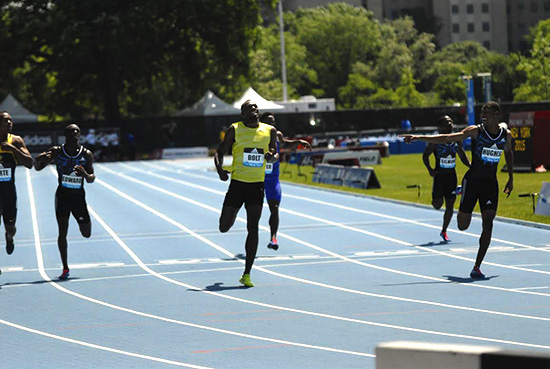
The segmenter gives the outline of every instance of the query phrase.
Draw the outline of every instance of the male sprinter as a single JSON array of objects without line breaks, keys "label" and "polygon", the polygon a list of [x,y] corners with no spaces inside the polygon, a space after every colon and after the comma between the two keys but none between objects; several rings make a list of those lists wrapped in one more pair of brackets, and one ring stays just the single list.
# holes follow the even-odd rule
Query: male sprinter
[{"label": "male sprinter", "polygon": [[[422,159],[429,173],[433,178],[432,197],[432,206],[436,209],[440,209],[445,199],[445,209],[442,228],[440,235],[445,243],[450,241],[447,233],[447,228],[452,218],[454,206],[456,198],[457,178],[455,169],[456,163],[456,154],[458,154],[462,162],[468,167],[470,167],[470,163],[462,147],[462,141],[443,144],[428,143],[424,151]],[[447,114],[438,119],[438,129],[440,133],[447,134],[453,132],[453,121]],[[432,153],[435,157],[435,168],[431,168],[430,157]]]},{"label": "male sprinter", "polygon": [[457,220],[459,230],[466,230],[470,224],[472,211],[477,201],[479,201],[482,218],[482,231],[479,241],[479,247],[474,267],[470,274],[471,278],[485,278],[480,268],[490,243],[492,234],[493,222],[497,209],[499,193],[497,177],[498,162],[504,150],[509,179],[504,188],[504,193],[509,196],[513,188],[513,154],[511,146],[511,134],[504,124],[499,124],[501,109],[498,103],[491,101],[484,104],[481,110],[481,124],[469,126],[460,132],[430,136],[422,135],[402,135],[406,142],[421,140],[430,143],[442,143],[458,142],[470,137],[472,141],[472,163],[462,182],[462,197]]},{"label": "male sprinter", "polygon": [[15,168],[19,163],[30,169],[33,164],[33,159],[26,146],[23,139],[19,136],[11,134],[13,122],[9,112],[3,111],[0,114],[0,213],[4,221],[6,246],[6,250],[7,254],[12,254],[14,250],[14,242],[13,238],[16,232],[17,199],[15,183]]},{"label": "male sprinter", "polygon": [[37,171],[44,169],[49,163],[55,162],[58,174],[58,186],[55,197],[55,209],[59,232],[58,241],[58,246],[63,266],[63,270],[58,279],[65,280],[69,278],[68,253],[67,236],[70,214],[72,213],[79,225],[80,231],[83,237],[87,238],[91,237],[91,221],[86,204],[84,187],[84,179],[89,183],[94,182],[95,178],[93,166],[93,156],[92,152],[80,145],[81,129],[75,124],[69,124],[64,130],[66,141],[62,146],[55,146],[37,156],[34,165]]},{"label": "male sprinter", "polygon": [[[278,250],[279,246],[276,239],[279,223],[279,207],[282,196],[281,187],[279,179],[279,160],[274,163],[267,163],[266,166],[264,187],[265,185],[265,194],[270,210],[270,216],[269,221],[271,237],[267,247],[274,250]],[[280,149],[281,145],[285,148],[294,148],[301,144],[311,151],[311,145],[306,140],[295,140],[285,139],[281,131],[277,131],[277,152],[280,156]],[[275,127],[275,118],[273,113],[269,112],[264,112],[260,118],[260,122],[269,124]]]},{"label": "male sprinter", "polygon": [[233,157],[230,185],[224,201],[221,215],[219,221],[219,230],[223,233],[227,232],[234,224],[238,212],[244,202],[247,214],[247,236],[245,246],[246,255],[245,270],[239,282],[248,287],[254,286],[250,279],[250,274],[257,251],[258,245],[258,227],[263,205],[264,191],[265,162],[273,163],[278,160],[276,141],[277,133],[275,127],[259,122],[259,113],[257,104],[248,99],[241,105],[241,114],[243,121],[232,124],[228,129],[214,156],[214,162],[219,176],[222,181],[227,181],[229,177],[227,171],[223,169],[223,157],[231,149]]}]

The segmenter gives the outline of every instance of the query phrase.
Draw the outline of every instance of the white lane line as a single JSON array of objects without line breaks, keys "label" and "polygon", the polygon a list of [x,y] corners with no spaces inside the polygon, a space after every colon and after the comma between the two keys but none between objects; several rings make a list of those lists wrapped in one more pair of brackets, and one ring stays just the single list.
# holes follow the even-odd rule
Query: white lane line
[{"label": "white lane line", "polygon": [[[455,283],[450,280],[401,271],[372,264],[364,263],[322,248],[292,236],[279,232],[278,236],[292,241],[331,256],[359,265],[392,273],[429,280],[448,283]],[[110,173],[175,198],[219,214],[220,210],[202,203],[185,197],[165,189],[112,170],[112,169],[102,168]],[[384,236],[380,236],[375,233],[362,230],[339,223],[318,218],[310,215],[287,210],[281,208],[280,210],[289,213],[294,214],[301,217],[305,217],[325,223],[338,226],[342,228],[384,239],[406,246],[414,246],[413,244],[403,241]],[[530,294],[542,296],[550,296],[550,294],[537,292],[523,291],[487,285],[458,283],[458,285],[468,287],[489,289],[517,293]],[[151,172],[141,171],[154,176],[174,182],[201,189],[208,192],[224,195],[226,193],[165,176],[156,174]],[[455,258],[462,258],[458,256],[422,247],[417,247],[418,249]],[[128,198],[131,202],[135,200],[120,191],[116,190],[124,197]],[[238,221],[246,223],[245,218],[237,217]],[[260,226],[259,228],[269,232],[269,227]],[[541,272],[543,274],[550,274],[550,272]],[[523,269],[527,271],[534,271],[530,269]],[[463,258],[467,260],[471,259]]]},{"label": "white lane line", "polygon": [[[533,317],[529,316],[494,311],[460,306],[398,297],[371,293],[335,286],[295,277],[279,273],[257,266],[255,269],[280,277],[300,282],[345,292],[374,297],[378,297],[400,301],[418,303],[469,311],[483,312],[490,314],[546,321],[550,321],[550,318]],[[96,181],[122,197],[126,199],[183,230],[191,234],[201,241],[227,255],[231,257],[235,255],[202,236],[197,234],[178,222],[141,202],[101,180]],[[208,291],[208,293],[224,298],[237,299],[233,297]],[[113,237],[117,237],[116,240],[126,250],[127,246],[114,234]],[[261,303],[248,300],[236,299],[247,303],[260,304]],[[267,305],[271,307],[288,310],[289,308],[271,305]],[[512,292],[537,294],[534,292],[524,292],[514,291]],[[308,314],[312,314],[312,312],[300,310],[300,311]],[[160,277],[168,281],[172,281],[171,279],[164,277]],[[181,284],[181,282],[174,281],[170,283]],[[131,257],[138,257],[132,252]],[[291,311],[297,312],[296,308]],[[182,285],[189,288],[187,284]],[[147,271],[152,270],[147,267]],[[241,259],[240,262],[245,263]],[[448,282],[446,279],[442,281]],[[138,259],[133,259],[137,262]]]},{"label": "white lane line", "polygon": [[[371,357],[375,357],[375,355],[365,353],[307,344],[258,336],[201,325],[177,320],[146,313],[112,304],[77,293],[61,286],[57,283],[53,282],[45,272],[38,230],[38,225],[30,175],[30,170],[27,177],[29,192],[31,199],[31,212],[33,219],[33,228],[35,231],[35,244],[39,271],[43,278],[56,288],[61,291],[84,300],[118,310],[162,321],[205,330],[247,338],[305,348],[338,353],[358,356]],[[204,291],[198,287],[181,283],[161,275],[155,272],[144,264],[130,248],[126,246],[116,233],[108,226],[90,206],[88,206],[89,212],[104,228],[113,238],[142,269],[157,277],[193,290],[215,295],[226,296],[218,293]],[[235,298],[231,298],[235,300],[242,300]],[[291,309],[286,310],[291,312]],[[345,318],[340,319],[345,321]]]},{"label": "white lane line", "polygon": [[[72,339],[65,337],[48,333],[30,328],[0,319],[1,323],[21,330],[55,339],[80,345],[92,348],[138,358],[179,366],[200,369],[205,369],[209,367],[206,367],[160,358],[126,351]],[[40,274],[44,280],[54,287],[61,291],[77,296],[79,295],[60,286],[51,280],[44,270],[44,264],[40,241],[38,223],[33,189],[30,176],[31,170],[26,169],[27,184],[29,197],[32,223],[36,250],[37,262]]]},{"label": "white lane line", "polygon": [[[550,350],[550,346],[546,346],[496,339],[441,332],[380,323],[367,321],[320,313],[258,302],[239,298],[201,289],[176,280],[171,279],[159,274],[146,266],[139,258],[116,234],[92,209],[89,209],[94,218],[110,233],[118,244],[145,270],[153,275],[170,283],[212,295],[232,300],[274,309],[343,321],[352,322],[367,325],[434,335],[469,339],[479,341],[485,341],[499,343],[503,343],[528,347],[546,348]],[[186,231],[196,236],[196,238],[218,249],[222,249],[224,253],[232,254],[215,244],[161,213],[134,199],[103,181],[99,180],[101,184],[106,187],[110,188],[123,197],[128,199],[172,224],[176,225],[181,229]],[[264,269],[265,272],[280,276],[285,275],[268,271]],[[301,279],[287,276],[287,278],[299,281],[306,281]],[[347,290],[347,289],[331,286],[329,287],[340,290]],[[499,315],[517,316],[514,314],[509,314],[499,313]],[[536,318],[536,320],[550,320],[545,318]],[[319,283],[315,283],[316,285],[327,286]],[[330,349],[338,352],[341,350]],[[441,307],[445,304],[437,304]],[[368,356],[368,354],[363,354],[363,356]]]},{"label": "white lane line", "polygon": [[54,339],[79,345],[95,349],[138,358],[182,367],[201,369],[208,369],[211,367],[200,366],[156,357],[152,356],[135,353],[95,344],[90,343],[65,337],[49,333],[17,324],[1,319],[0,318],[0,323],[20,330]]},{"label": "white lane line", "polygon": [[[396,221],[409,223],[429,228],[440,230],[440,226],[433,225],[414,220],[375,212],[351,207],[343,205],[310,198],[285,193],[285,197],[287,197],[309,202],[350,211],[389,219]],[[537,247],[492,237],[492,241],[499,242],[511,245],[543,252],[550,252],[550,248],[544,247]],[[177,172],[198,178],[206,179],[213,182],[219,182],[214,178],[193,173],[189,173],[184,171],[178,170]],[[469,236],[479,238],[479,235],[464,231],[448,229],[448,232],[460,234]],[[158,167],[154,167],[156,170],[160,169],[166,171],[171,171],[168,169],[163,169]],[[147,163],[142,163],[146,166],[151,166]],[[289,185],[293,185],[290,182]]]},{"label": "white lane line", "polygon": [[518,264],[514,266],[520,267],[535,266],[542,266],[545,264]]},{"label": "white lane line", "polygon": [[550,287],[546,286],[542,286],[540,287],[530,287],[516,288],[516,290],[525,290],[542,289],[547,289]]},{"label": "white lane line", "polygon": [[[416,245],[403,241],[358,228],[347,225],[343,223],[335,222],[307,214],[297,212],[280,207],[279,211],[291,214],[301,218],[305,218],[338,227],[386,240],[406,246],[412,247],[448,257],[471,262],[475,262],[474,259],[451,254],[441,251]],[[225,196],[225,192],[218,191],[213,189],[185,181],[176,179],[172,177],[163,175],[149,171],[141,170],[143,172],[156,177],[178,183],[205,191]],[[544,271],[494,263],[486,261],[483,264],[504,268],[542,274],[550,275],[550,271]],[[540,248],[524,245],[517,244],[493,238],[493,241],[500,241],[506,243],[533,250],[541,251]],[[406,219],[390,216],[383,216],[382,214],[361,210],[360,212],[386,217],[396,220],[403,221]],[[320,203],[333,205],[338,208],[349,210],[354,209],[337,204],[327,203],[322,201]],[[495,246],[491,249],[509,250],[514,249],[505,246]],[[439,229],[438,227],[414,221],[410,221],[411,223],[424,225]],[[306,200],[305,198],[285,194],[285,196]],[[319,200],[307,199],[307,201],[318,203]],[[124,167],[128,167],[128,164],[119,164]],[[133,169],[136,171],[141,171],[138,169]],[[460,232],[466,234],[468,232]]]}]

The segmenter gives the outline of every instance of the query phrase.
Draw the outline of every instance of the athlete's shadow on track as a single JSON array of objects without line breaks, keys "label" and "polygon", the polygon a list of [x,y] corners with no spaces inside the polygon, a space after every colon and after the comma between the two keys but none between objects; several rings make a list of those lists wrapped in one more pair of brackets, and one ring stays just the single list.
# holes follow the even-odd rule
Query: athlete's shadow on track
[{"label": "athlete's shadow on track", "polygon": [[71,280],[77,280],[80,278],[68,278],[67,280],[63,280],[53,279],[52,281],[40,280],[32,282],[10,282],[0,285],[0,289],[2,289],[2,287],[14,286],[27,285],[37,285],[49,283],[60,283],[67,282]]},{"label": "athlete's shadow on track", "polygon": [[444,275],[443,277],[447,278],[449,281],[457,283],[472,283],[478,281],[484,281],[499,277],[499,275],[487,276],[483,278],[474,278],[468,277],[468,278],[452,276]]},{"label": "athlete's shadow on track", "polygon": [[429,243],[415,245],[415,246],[424,247],[428,247],[446,245],[455,245],[464,244],[450,241],[449,242],[441,241],[436,242],[430,241],[432,242],[427,242]]},{"label": "athlete's shadow on track", "polygon": [[242,285],[234,286],[223,286],[223,282],[217,282],[212,285],[206,286],[203,290],[191,289],[187,290],[197,292],[202,291],[210,291],[215,292],[231,290],[240,290],[250,288]]}]

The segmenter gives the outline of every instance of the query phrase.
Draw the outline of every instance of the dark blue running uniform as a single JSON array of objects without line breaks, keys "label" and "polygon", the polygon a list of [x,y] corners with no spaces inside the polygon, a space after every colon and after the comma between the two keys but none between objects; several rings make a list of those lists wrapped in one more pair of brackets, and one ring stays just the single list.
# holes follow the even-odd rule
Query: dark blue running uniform
[{"label": "dark blue running uniform", "polygon": [[454,141],[453,143],[443,144],[435,144],[434,153],[436,160],[436,167],[435,165],[436,174],[433,180],[432,195],[432,199],[451,198],[456,198],[456,194],[457,180],[455,168],[456,166],[456,154],[460,145]]},{"label": "dark blue running uniform", "polygon": [[472,163],[470,168],[464,177],[462,184],[462,197],[460,207],[460,211],[470,214],[473,210],[477,201],[479,200],[481,211],[488,210],[496,210],[498,206],[499,191],[498,187],[497,172],[499,161],[506,146],[507,138],[507,130],[499,126],[499,133],[494,137],[489,134],[483,124],[478,125],[479,132],[477,138],[472,138]]},{"label": "dark blue running uniform", "polygon": [[71,212],[79,224],[84,223],[90,223],[90,218],[85,199],[84,182],[84,178],[77,176],[74,167],[80,165],[85,167],[87,162],[87,156],[88,150],[81,146],[77,154],[74,156],[67,154],[63,144],[60,149],[55,162],[58,174],[58,187],[55,199],[56,217],[62,219],[68,219]]}]

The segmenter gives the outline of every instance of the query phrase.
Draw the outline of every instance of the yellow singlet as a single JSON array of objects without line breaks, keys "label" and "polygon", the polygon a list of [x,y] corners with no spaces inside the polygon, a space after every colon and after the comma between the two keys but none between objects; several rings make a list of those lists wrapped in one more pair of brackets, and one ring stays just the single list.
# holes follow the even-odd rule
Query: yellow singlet
[{"label": "yellow singlet", "polygon": [[[11,151],[2,150],[0,146],[0,182],[8,182],[13,181],[14,177],[14,170],[16,165],[16,161],[15,157]],[[12,135],[8,133],[6,141],[8,144],[12,144],[13,139]]]},{"label": "yellow singlet", "polygon": [[264,182],[265,172],[265,153],[269,151],[269,145],[271,137],[271,132],[272,126],[261,122],[257,128],[250,128],[245,126],[243,122],[238,122],[231,125],[235,128],[235,141],[232,147],[232,153],[233,157],[231,178],[240,181],[249,183],[260,182]]}]

